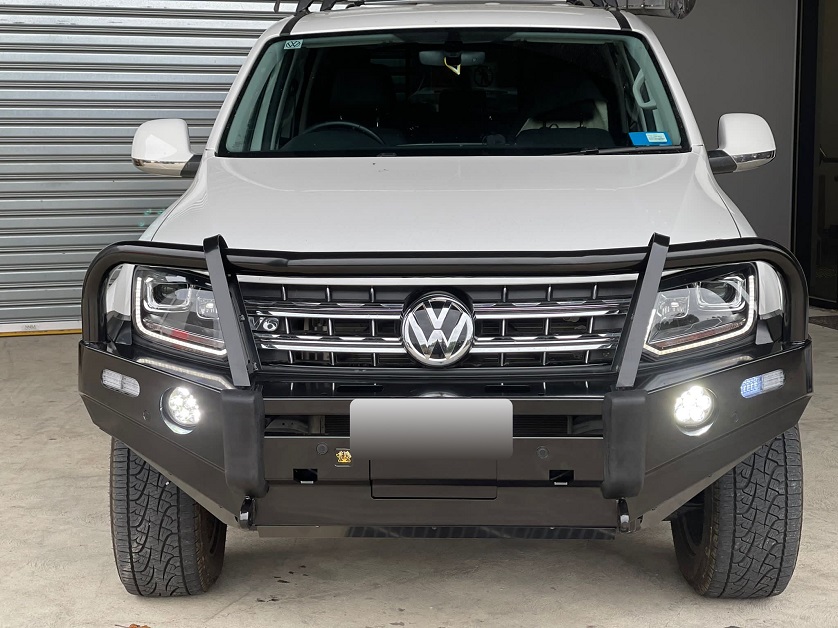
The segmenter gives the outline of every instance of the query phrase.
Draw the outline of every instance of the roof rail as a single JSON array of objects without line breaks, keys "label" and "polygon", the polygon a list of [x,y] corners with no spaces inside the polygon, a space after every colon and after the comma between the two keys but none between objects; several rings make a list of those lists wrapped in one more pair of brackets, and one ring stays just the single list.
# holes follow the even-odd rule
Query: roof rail
[{"label": "roof rail", "polygon": [[[300,13],[308,12],[310,8],[314,1],[315,0],[299,0],[296,9],[295,13],[299,14]],[[280,3],[278,0],[275,7],[278,13]]]},{"label": "roof rail", "polygon": [[683,19],[694,9],[697,0],[612,0],[616,6],[615,8],[638,15],[646,15],[664,17],[673,17],[679,19]]},{"label": "roof rail", "polygon": [[687,16],[694,8],[697,0],[564,0],[569,4],[581,6],[590,6],[612,10],[623,11],[639,15],[646,15],[662,17],[673,17],[681,19]]},{"label": "roof rail", "polygon": [[[363,4],[363,0],[356,0],[354,3],[350,0],[298,0],[294,14],[302,14],[310,12],[310,8],[317,2],[320,2],[319,12],[329,11],[340,2],[345,3],[349,6],[353,4]],[[281,13],[281,4],[288,4],[287,0],[276,0],[274,7],[274,13]]]},{"label": "roof rail", "polygon": [[[564,0],[567,4],[627,12],[639,15],[646,15],[664,17],[685,18],[694,8],[697,0]],[[488,0],[320,0],[319,12],[331,11],[338,3],[345,4],[347,8],[373,4],[401,4],[436,3],[443,4],[447,2],[463,4],[485,4]],[[298,0],[295,13],[300,14],[308,13],[317,0]],[[283,0],[277,0],[273,10],[279,14]],[[499,0],[512,4],[521,0]]]}]

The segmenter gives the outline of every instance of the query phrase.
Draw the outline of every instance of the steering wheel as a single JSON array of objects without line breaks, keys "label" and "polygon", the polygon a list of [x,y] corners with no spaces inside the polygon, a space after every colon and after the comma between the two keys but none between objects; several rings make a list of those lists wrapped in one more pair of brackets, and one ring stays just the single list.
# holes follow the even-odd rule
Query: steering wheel
[{"label": "steering wheel", "polygon": [[330,127],[339,127],[346,128],[357,131],[371,138],[380,144],[385,145],[384,140],[380,136],[370,129],[362,125],[356,123],[345,121],[327,121],[315,125],[307,129],[302,133],[297,136],[298,137]]}]

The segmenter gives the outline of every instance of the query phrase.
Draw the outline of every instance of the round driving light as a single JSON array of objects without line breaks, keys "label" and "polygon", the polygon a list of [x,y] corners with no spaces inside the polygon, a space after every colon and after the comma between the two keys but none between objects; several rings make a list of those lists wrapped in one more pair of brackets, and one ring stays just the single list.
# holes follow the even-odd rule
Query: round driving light
[{"label": "round driving light", "polygon": [[676,422],[681,426],[689,429],[701,427],[711,418],[715,407],[715,402],[712,393],[706,388],[699,386],[694,386],[680,395],[676,401],[674,412]]},{"label": "round driving light", "polygon": [[201,411],[197,401],[187,388],[183,387],[179,387],[170,391],[165,397],[164,406],[169,419],[178,425],[184,428],[193,428],[199,423],[201,416]]}]

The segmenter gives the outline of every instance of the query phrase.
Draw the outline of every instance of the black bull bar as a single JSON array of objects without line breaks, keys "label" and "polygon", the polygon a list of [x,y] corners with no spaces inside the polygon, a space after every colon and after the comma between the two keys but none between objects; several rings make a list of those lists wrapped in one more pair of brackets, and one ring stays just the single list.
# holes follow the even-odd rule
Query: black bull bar
[{"label": "black bull bar", "polygon": [[118,243],[107,247],[94,259],[86,275],[83,290],[83,347],[107,351],[105,284],[112,270],[123,263],[208,272],[214,294],[234,389],[222,391],[224,471],[228,486],[251,500],[267,494],[263,453],[265,414],[259,378],[262,369],[239,286],[238,275],[285,277],[510,277],[569,276],[578,277],[623,274],[639,276],[623,330],[609,371],[616,381],[611,392],[605,395],[603,409],[605,470],[601,490],[604,497],[619,500],[636,496],[642,489],[645,471],[646,421],[644,409],[645,391],[634,389],[650,317],[665,272],[763,261],[780,273],[785,291],[782,345],[787,350],[807,343],[808,300],[807,287],[801,266],[789,251],[772,241],[750,238],[670,245],[668,237],[654,233],[648,246],[609,251],[597,250],[560,253],[542,252],[507,252],[351,253],[297,253],[228,249],[221,235],[205,239],[203,247],[139,241]]}]

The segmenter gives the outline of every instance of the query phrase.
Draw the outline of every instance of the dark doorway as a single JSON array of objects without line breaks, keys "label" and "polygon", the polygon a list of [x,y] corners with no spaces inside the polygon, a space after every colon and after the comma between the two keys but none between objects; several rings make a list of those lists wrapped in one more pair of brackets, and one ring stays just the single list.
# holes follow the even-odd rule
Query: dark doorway
[{"label": "dark doorway", "polygon": [[807,272],[813,304],[838,309],[838,2],[829,1],[811,2],[804,0],[802,4],[801,39],[798,157],[797,231],[795,239],[797,254]]}]

